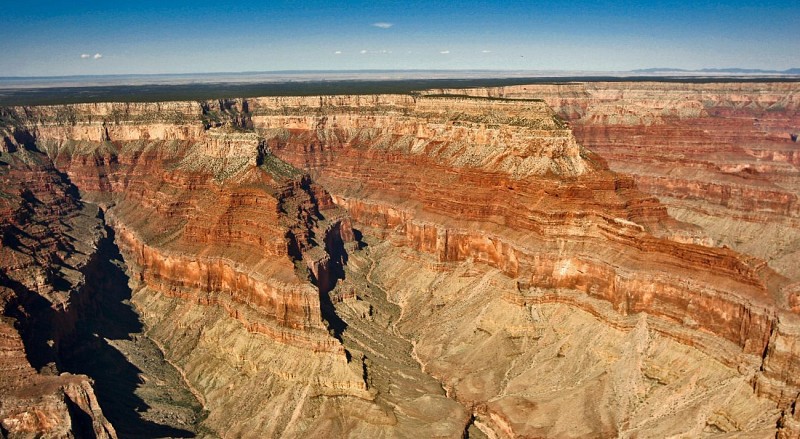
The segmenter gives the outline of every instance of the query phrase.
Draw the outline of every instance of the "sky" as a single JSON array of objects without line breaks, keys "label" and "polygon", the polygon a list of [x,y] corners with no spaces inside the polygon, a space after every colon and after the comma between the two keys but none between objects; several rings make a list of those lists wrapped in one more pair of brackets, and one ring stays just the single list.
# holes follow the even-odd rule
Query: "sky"
[{"label": "sky", "polygon": [[82,1],[2,0],[0,19],[0,76],[40,76],[227,72],[293,70],[430,69],[617,71],[657,67],[694,69],[732,67],[770,69],[800,68],[800,1],[616,1],[475,1],[445,2],[421,1],[294,1],[272,0],[207,1],[100,0]]}]

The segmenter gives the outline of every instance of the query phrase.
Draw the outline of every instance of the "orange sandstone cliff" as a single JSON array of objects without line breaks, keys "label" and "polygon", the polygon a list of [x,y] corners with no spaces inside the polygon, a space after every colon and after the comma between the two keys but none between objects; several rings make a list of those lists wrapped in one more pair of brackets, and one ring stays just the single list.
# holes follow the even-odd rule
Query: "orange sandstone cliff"
[{"label": "orange sandstone cliff", "polygon": [[[796,403],[800,392],[798,294],[790,249],[774,260],[742,243],[729,246],[719,230],[692,215],[703,202],[742,213],[740,223],[766,218],[776,230],[792,230],[796,215],[792,144],[778,134],[796,118],[791,96],[781,108],[722,110],[743,90],[689,88],[667,105],[646,98],[667,87],[597,84],[428,92],[416,95],[273,97],[195,103],[89,104],[4,109],[2,278],[8,359],[18,371],[1,380],[11,391],[0,403],[0,421],[9,435],[87,428],[113,437],[120,409],[94,397],[91,379],[76,374],[74,346],[82,346],[82,321],[114,318],[99,301],[106,290],[92,287],[95,249],[119,249],[113,260],[126,287],[121,300],[142,330],[104,339],[133,363],[149,351],[163,356],[164,367],[138,367],[145,384],[164,374],[189,402],[144,410],[147,421],[192,434],[233,437],[297,436],[602,437],[724,436],[792,437],[800,432]],[[767,133],[760,146],[773,164],[753,168],[739,152],[756,134],[738,134],[733,118],[757,110]],[[702,172],[662,176],[671,161]],[[730,146],[717,146],[704,132],[726,132]],[[759,103],[796,89],[781,83]],[[667,146],[655,154],[638,153],[661,138]],[[134,390],[151,402],[146,384]]]}]

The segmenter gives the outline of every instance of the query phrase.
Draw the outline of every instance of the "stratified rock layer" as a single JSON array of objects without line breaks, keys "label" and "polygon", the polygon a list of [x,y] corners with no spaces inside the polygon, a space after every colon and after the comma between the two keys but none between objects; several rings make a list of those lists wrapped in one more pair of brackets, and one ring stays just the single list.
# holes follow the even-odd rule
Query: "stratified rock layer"
[{"label": "stratified rock layer", "polygon": [[[610,172],[602,155],[581,146],[564,120],[570,96],[554,102],[563,89],[543,85],[538,93],[521,87],[521,99],[492,99],[507,90],[467,91],[484,97],[453,98],[450,90],[425,96],[402,95],[264,98],[199,103],[97,104],[7,109],[4,158],[33,150],[46,169],[42,178],[59,178],[79,188],[81,198],[100,207],[126,260],[134,302],[152,338],[181,373],[207,412],[204,427],[226,436],[420,436],[459,437],[478,430],[500,437],[639,437],[735,435],[757,437],[796,435],[799,355],[796,289],[791,272],[751,255],[720,247],[717,231],[671,218],[667,207],[636,184],[663,196],[641,177]],[[726,204],[792,220],[794,211],[753,193]],[[29,258],[5,271],[29,279],[22,266],[45,267],[51,262]],[[688,104],[673,117],[703,117],[702,110]],[[597,125],[634,124],[627,117],[598,119]],[[17,228],[29,230],[35,224],[24,217]]]},{"label": "stratified rock layer", "polygon": [[[418,98],[412,105],[405,103],[353,123],[336,105],[322,106],[316,118],[274,114],[275,100],[250,105],[254,126],[266,138],[274,153],[298,167],[307,167],[359,224],[382,230],[394,244],[433,255],[440,264],[469,260],[489,264],[516,280],[523,297],[516,299],[521,307],[537,303],[568,303],[612,322],[615,317],[647,312],[656,331],[697,349],[753,378],[758,393],[773,398],[781,408],[791,407],[799,388],[797,379],[780,373],[761,357],[778,359],[791,371],[799,359],[793,343],[778,341],[776,334],[792,333],[796,320],[785,294],[788,281],[768,268],[763,261],[710,245],[698,228],[672,221],[658,202],[637,191],[632,181],[604,170],[602,160],[578,146],[541,101],[490,101],[485,107],[475,104],[485,99]],[[516,150],[518,163],[537,162],[521,172],[503,160],[466,160],[462,158],[500,156]],[[514,118],[518,113],[537,114],[538,124]],[[373,125],[396,127],[388,132],[374,130]],[[430,113],[431,101],[438,102],[439,113]]]},{"label": "stratified rock layer", "polygon": [[102,234],[96,212],[81,203],[73,195],[74,188],[59,174],[42,154],[29,151],[31,139],[23,132],[3,129],[5,149],[0,155],[0,236],[2,240],[0,247],[0,354],[0,431],[7,437],[69,437],[78,436],[117,437],[114,428],[105,418],[98,404],[89,379],[84,375],[59,374],[56,365],[60,342],[73,331],[81,300],[77,293],[84,280],[82,270],[88,263],[94,247]]},{"label": "stratified rock layer", "polygon": [[660,198],[677,218],[702,226],[718,246],[724,245],[766,260],[772,268],[795,281],[800,280],[800,205],[797,200],[800,189],[800,147],[797,138],[800,127],[800,91],[796,82],[748,83],[717,83],[597,82],[554,85],[533,85],[467,90],[436,90],[431,92],[523,99],[538,98],[548,103],[571,127],[580,143],[606,159],[613,170],[633,175],[639,188]]},{"label": "stratified rock layer", "polygon": [[[114,104],[10,109],[9,113],[30,139],[53,161],[64,177],[80,188],[82,199],[100,206],[122,252],[131,277],[132,299],[149,329],[148,334],[181,371],[208,413],[203,428],[239,437],[338,435],[407,435],[459,436],[469,418],[459,404],[443,397],[430,403],[417,403],[418,414],[392,413],[391,408],[376,404],[364,378],[362,361],[350,358],[335,335],[334,316],[328,316],[319,295],[330,290],[343,274],[343,266],[355,238],[347,214],[335,205],[326,191],[300,172],[270,154],[262,138],[246,130],[247,118],[236,118],[230,102],[207,104]],[[441,425],[425,426],[432,412],[441,418]]]}]

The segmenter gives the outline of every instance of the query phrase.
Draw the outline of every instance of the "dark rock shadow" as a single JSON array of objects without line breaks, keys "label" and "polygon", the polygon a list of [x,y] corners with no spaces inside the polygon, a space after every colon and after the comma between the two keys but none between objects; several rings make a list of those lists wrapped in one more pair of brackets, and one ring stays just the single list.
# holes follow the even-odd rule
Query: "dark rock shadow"
[{"label": "dark rock shadow", "polygon": [[98,436],[95,433],[91,416],[82,409],[67,396],[64,400],[67,407],[72,423],[72,433],[75,438],[95,438]]},{"label": "dark rock shadow", "polygon": [[315,281],[316,286],[318,287],[320,299],[320,307],[322,318],[327,322],[328,328],[334,337],[342,342],[342,333],[347,329],[348,325],[336,312],[335,306],[331,298],[330,292],[334,290],[338,281],[346,279],[345,267],[348,261],[349,257],[341,235],[341,222],[328,229],[324,240],[325,249],[329,257],[326,269],[326,276],[325,282]]},{"label": "dark rock shadow", "polygon": [[365,248],[369,245],[363,240],[363,232],[355,228],[352,228],[355,240],[357,245],[357,249],[360,250]]},{"label": "dark rock shadow", "polygon": [[194,432],[159,424],[142,418],[139,413],[146,411],[149,407],[135,392],[141,381],[141,370],[127,360],[125,356],[106,340],[130,339],[143,332],[143,325],[129,302],[132,292],[128,286],[128,277],[123,269],[124,261],[115,243],[113,230],[106,227],[107,236],[100,241],[96,253],[83,271],[86,278],[85,286],[73,295],[73,299],[82,303],[71,303],[71,308],[78,309],[79,317],[75,326],[74,336],[63,342],[59,348],[60,370],[87,375],[93,379],[95,392],[104,414],[114,427],[121,438],[194,437]]},{"label": "dark rock shadow", "polygon": [[321,315],[325,322],[327,322],[328,329],[331,331],[333,336],[341,342],[342,340],[342,333],[347,329],[348,325],[336,312],[335,306],[332,301],[329,293],[324,293],[320,291],[320,309]]},{"label": "dark rock shadow", "polygon": [[0,270],[0,284],[14,290],[14,300],[5,307],[4,312],[5,316],[14,318],[16,321],[15,325],[21,336],[25,347],[26,358],[34,369],[40,370],[49,364],[55,364],[57,359],[56,351],[52,342],[53,326],[56,313],[49,301],[19,282],[10,278]]}]

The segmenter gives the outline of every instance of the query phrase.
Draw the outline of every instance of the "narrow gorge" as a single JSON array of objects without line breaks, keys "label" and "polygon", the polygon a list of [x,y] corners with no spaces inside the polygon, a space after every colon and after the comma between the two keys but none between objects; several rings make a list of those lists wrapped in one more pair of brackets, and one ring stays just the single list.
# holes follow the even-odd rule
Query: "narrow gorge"
[{"label": "narrow gorge", "polygon": [[799,87],[794,83],[669,84],[640,82],[592,83],[430,90],[404,95],[354,95],[254,98],[196,102],[74,104],[0,108],[0,305],[3,309],[0,368],[0,428],[4,437],[630,437],[714,437],[791,438],[800,436],[800,209]]}]

